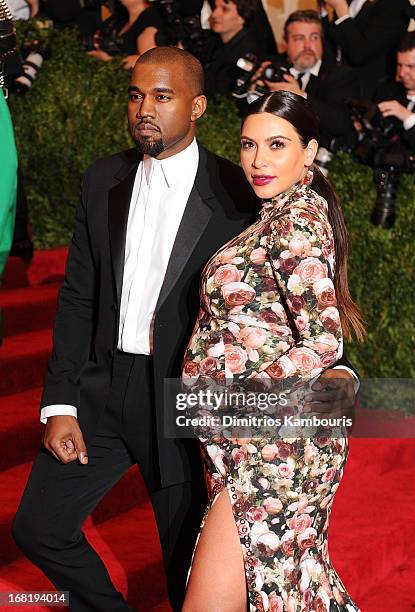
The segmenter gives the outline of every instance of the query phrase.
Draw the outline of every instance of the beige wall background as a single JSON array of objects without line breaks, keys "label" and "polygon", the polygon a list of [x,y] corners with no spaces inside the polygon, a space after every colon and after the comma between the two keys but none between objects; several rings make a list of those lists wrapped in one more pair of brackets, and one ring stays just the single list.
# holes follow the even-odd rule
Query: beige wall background
[{"label": "beige wall background", "polygon": [[317,0],[263,0],[264,6],[267,12],[277,40],[280,46],[282,42],[282,31],[284,22],[287,16],[292,12],[296,10],[311,9],[317,9]]}]

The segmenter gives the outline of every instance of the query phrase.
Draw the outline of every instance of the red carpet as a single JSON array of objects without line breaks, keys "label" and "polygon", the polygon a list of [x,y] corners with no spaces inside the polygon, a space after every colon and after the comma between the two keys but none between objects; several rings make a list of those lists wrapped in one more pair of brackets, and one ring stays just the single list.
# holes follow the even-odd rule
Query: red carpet
[{"label": "red carpet", "polygon": [[[415,610],[415,439],[368,439],[351,438],[347,469],[333,507],[330,530],[330,548],[332,561],[348,590],[364,612],[410,612]],[[4,320],[5,341],[0,353],[0,591],[49,590],[53,587],[34,566],[20,554],[10,535],[10,524],[40,441],[42,426],[37,419],[40,389],[51,344],[51,325],[55,309],[58,282],[62,278],[65,248],[36,253],[34,262],[28,267],[13,257],[8,264],[0,297]],[[134,467],[98,507],[86,527],[87,537],[99,551],[107,566],[115,583],[137,610],[169,611],[155,523],[143,483]],[[35,612],[49,608],[30,607]],[[3,609],[19,611],[21,606]]]}]

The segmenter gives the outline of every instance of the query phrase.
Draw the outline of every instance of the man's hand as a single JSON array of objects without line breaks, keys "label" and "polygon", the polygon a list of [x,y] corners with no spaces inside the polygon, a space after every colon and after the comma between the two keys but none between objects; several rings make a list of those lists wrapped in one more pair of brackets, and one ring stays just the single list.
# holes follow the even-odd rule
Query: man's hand
[{"label": "man's hand", "polygon": [[331,7],[335,12],[337,16],[337,18],[340,18],[345,16],[349,14],[348,4],[346,0],[325,0],[325,3],[326,7]]},{"label": "man's hand", "polygon": [[344,416],[353,419],[354,414],[355,394],[354,379],[350,372],[344,369],[328,369],[323,372],[315,383],[311,387],[312,392],[306,395],[306,402],[304,405],[305,410],[315,413],[319,413],[322,417],[331,418],[340,418]]},{"label": "man's hand", "polygon": [[280,91],[282,90],[291,92],[301,96],[306,97],[306,93],[301,88],[297,80],[291,75],[285,73],[284,77],[284,81],[275,83],[276,82],[265,81],[266,86],[268,87],[270,91]]},{"label": "man's hand", "polygon": [[388,117],[391,116],[395,117],[403,122],[407,118],[412,115],[412,111],[407,108],[394,99],[389,101],[384,101],[378,104],[378,107],[384,117]]},{"label": "man's hand", "polygon": [[30,17],[32,18],[36,16],[36,15],[39,11],[39,0],[27,0],[27,2],[30,7]]},{"label": "man's hand", "polygon": [[76,417],[60,415],[56,416],[48,417],[43,440],[44,447],[55,456],[60,461],[65,464],[78,459],[83,465],[88,463],[87,449]]}]

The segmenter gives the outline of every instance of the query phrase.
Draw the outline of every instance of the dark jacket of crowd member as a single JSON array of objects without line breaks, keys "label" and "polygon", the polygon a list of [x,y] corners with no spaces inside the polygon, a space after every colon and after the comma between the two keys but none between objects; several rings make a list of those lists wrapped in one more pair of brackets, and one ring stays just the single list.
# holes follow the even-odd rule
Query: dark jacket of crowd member
[{"label": "dark jacket of crowd member", "polygon": [[96,30],[100,22],[100,2],[93,3],[89,6],[85,7],[80,0],[45,0],[41,6],[43,13],[54,21],[55,27],[60,28],[69,27],[76,25],[79,29],[82,35],[92,35]]},{"label": "dark jacket of crowd member", "polygon": [[367,0],[354,18],[346,18],[336,26],[335,21],[330,23],[327,17],[322,18],[326,35],[341,51],[342,59],[358,71],[363,97],[372,97],[376,88],[381,82],[393,78],[395,67],[395,53],[399,42],[407,29],[409,21],[409,0]]},{"label": "dark jacket of crowd member", "polygon": [[398,48],[397,57],[397,69],[396,80],[385,83],[377,88],[374,98],[385,121],[394,122],[396,126],[396,133],[399,137],[401,144],[405,146],[409,153],[415,152],[415,32],[412,31],[407,33],[400,43]]},{"label": "dark jacket of crowd member", "polygon": [[320,120],[320,145],[331,149],[333,138],[340,144],[345,144],[354,139],[354,130],[348,101],[360,95],[360,87],[356,74],[348,67],[324,58],[317,76],[311,74],[310,79],[305,88],[308,101]]},{"label": "dark jacket of crowd member", "polygon": [[[376,90],[374,98],[376,103],[392,100],[396,101],[406,108],[412,100],[408,97],[408,93],[404,86],[399,82],[388,82],[383,84]],[[405,129],[405,125],[402,121],[397,129],[398,130],[401,141],[415,153],[415,120],[413,126],[408,129]],[[415,105],[415,100],[413,102]]]},{"label": "dark jacket of crowd member", "polygon": [[216,95],[225,95],[232,91],[235,81],[237,69],[236,64],[238,59],[249,53],[254,54],[257,58],[261,58],[261,49],[250,32],[249,26],[254,18],[255,12],[255,3],[251,0],[215,0],[215,5],[211,17],[211,23],[212,33],[207,42],[204,61],[205,77],[205,90],[208,97]]},{"label": "dark jacket of crowd member", "polygon": [[138,53],[138,39],[143,32],[148,28],[154,28],[158,31],[162,30],[164,26],[163,18],[157,7],[149,7],[142,11],[134,22],[127,30],[123,31],[129,20],[129,14],[121,2],[117,2],[113,13],[102,25],[98,30],[113,40],[115,40],[120,54],[133,55]]},{"label": "dark jacket of crowd member", "polygon": [[[250,34],[253,39],[261,57],[277,54],[278,52],[278,47],[271,25],[266,12],[264,8],[262,0],[250,0],[254,12],[251,20],[247,25]],[[189,6],[194,6],[199,2],[201,8],[203,5],[203,0],[193,0],[189,2]],[[215,7],[215,0],[208,0],[213,11]],[[182,0],[182,5],[187,4],[187,0]]]},{"label": "dark jacket of crowd member", "polygon": [[230,93],[235,83],[237,68],[237,60],[248,53],[253,53],[257,58],[259,55],[259,50],[256,46],[255,42],[246,27],[232,38],[232,40],[224,44],[218,35],[213,34],[208,43],[207,48],[209,55],[209,59],[205,64],[205,93],[209,99],[216,95],[226,95]]}]

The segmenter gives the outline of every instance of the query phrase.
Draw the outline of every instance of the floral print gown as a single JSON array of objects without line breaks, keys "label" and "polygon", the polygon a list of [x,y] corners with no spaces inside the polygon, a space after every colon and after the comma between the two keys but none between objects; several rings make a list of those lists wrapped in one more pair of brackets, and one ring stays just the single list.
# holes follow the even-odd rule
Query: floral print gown
[{"label": "floral print gown", "polygon": [[[313,171],[309,171],[305,179],[289,191],[263,203],[259,220],[217,252],[206,265],[201,279],[201,310],[183,362],[183,379],[200,380],[261,378],[276,383],[286,379],[310,381],[335,362],[342,355],[342,333],[333,282],[335,260],[333,235],[328,219],[327,202],[310,188]],[[227,488],[243,553],[250,611],[292,612],[359,611],[330,563],[327,537],[329,516],[335,493],[341,480],[348,452],[347,437],[321,436],[289,438],[219,438],[212,435],[199,436],[210,495],[201,529],[217,496],[223,488]]]}]

